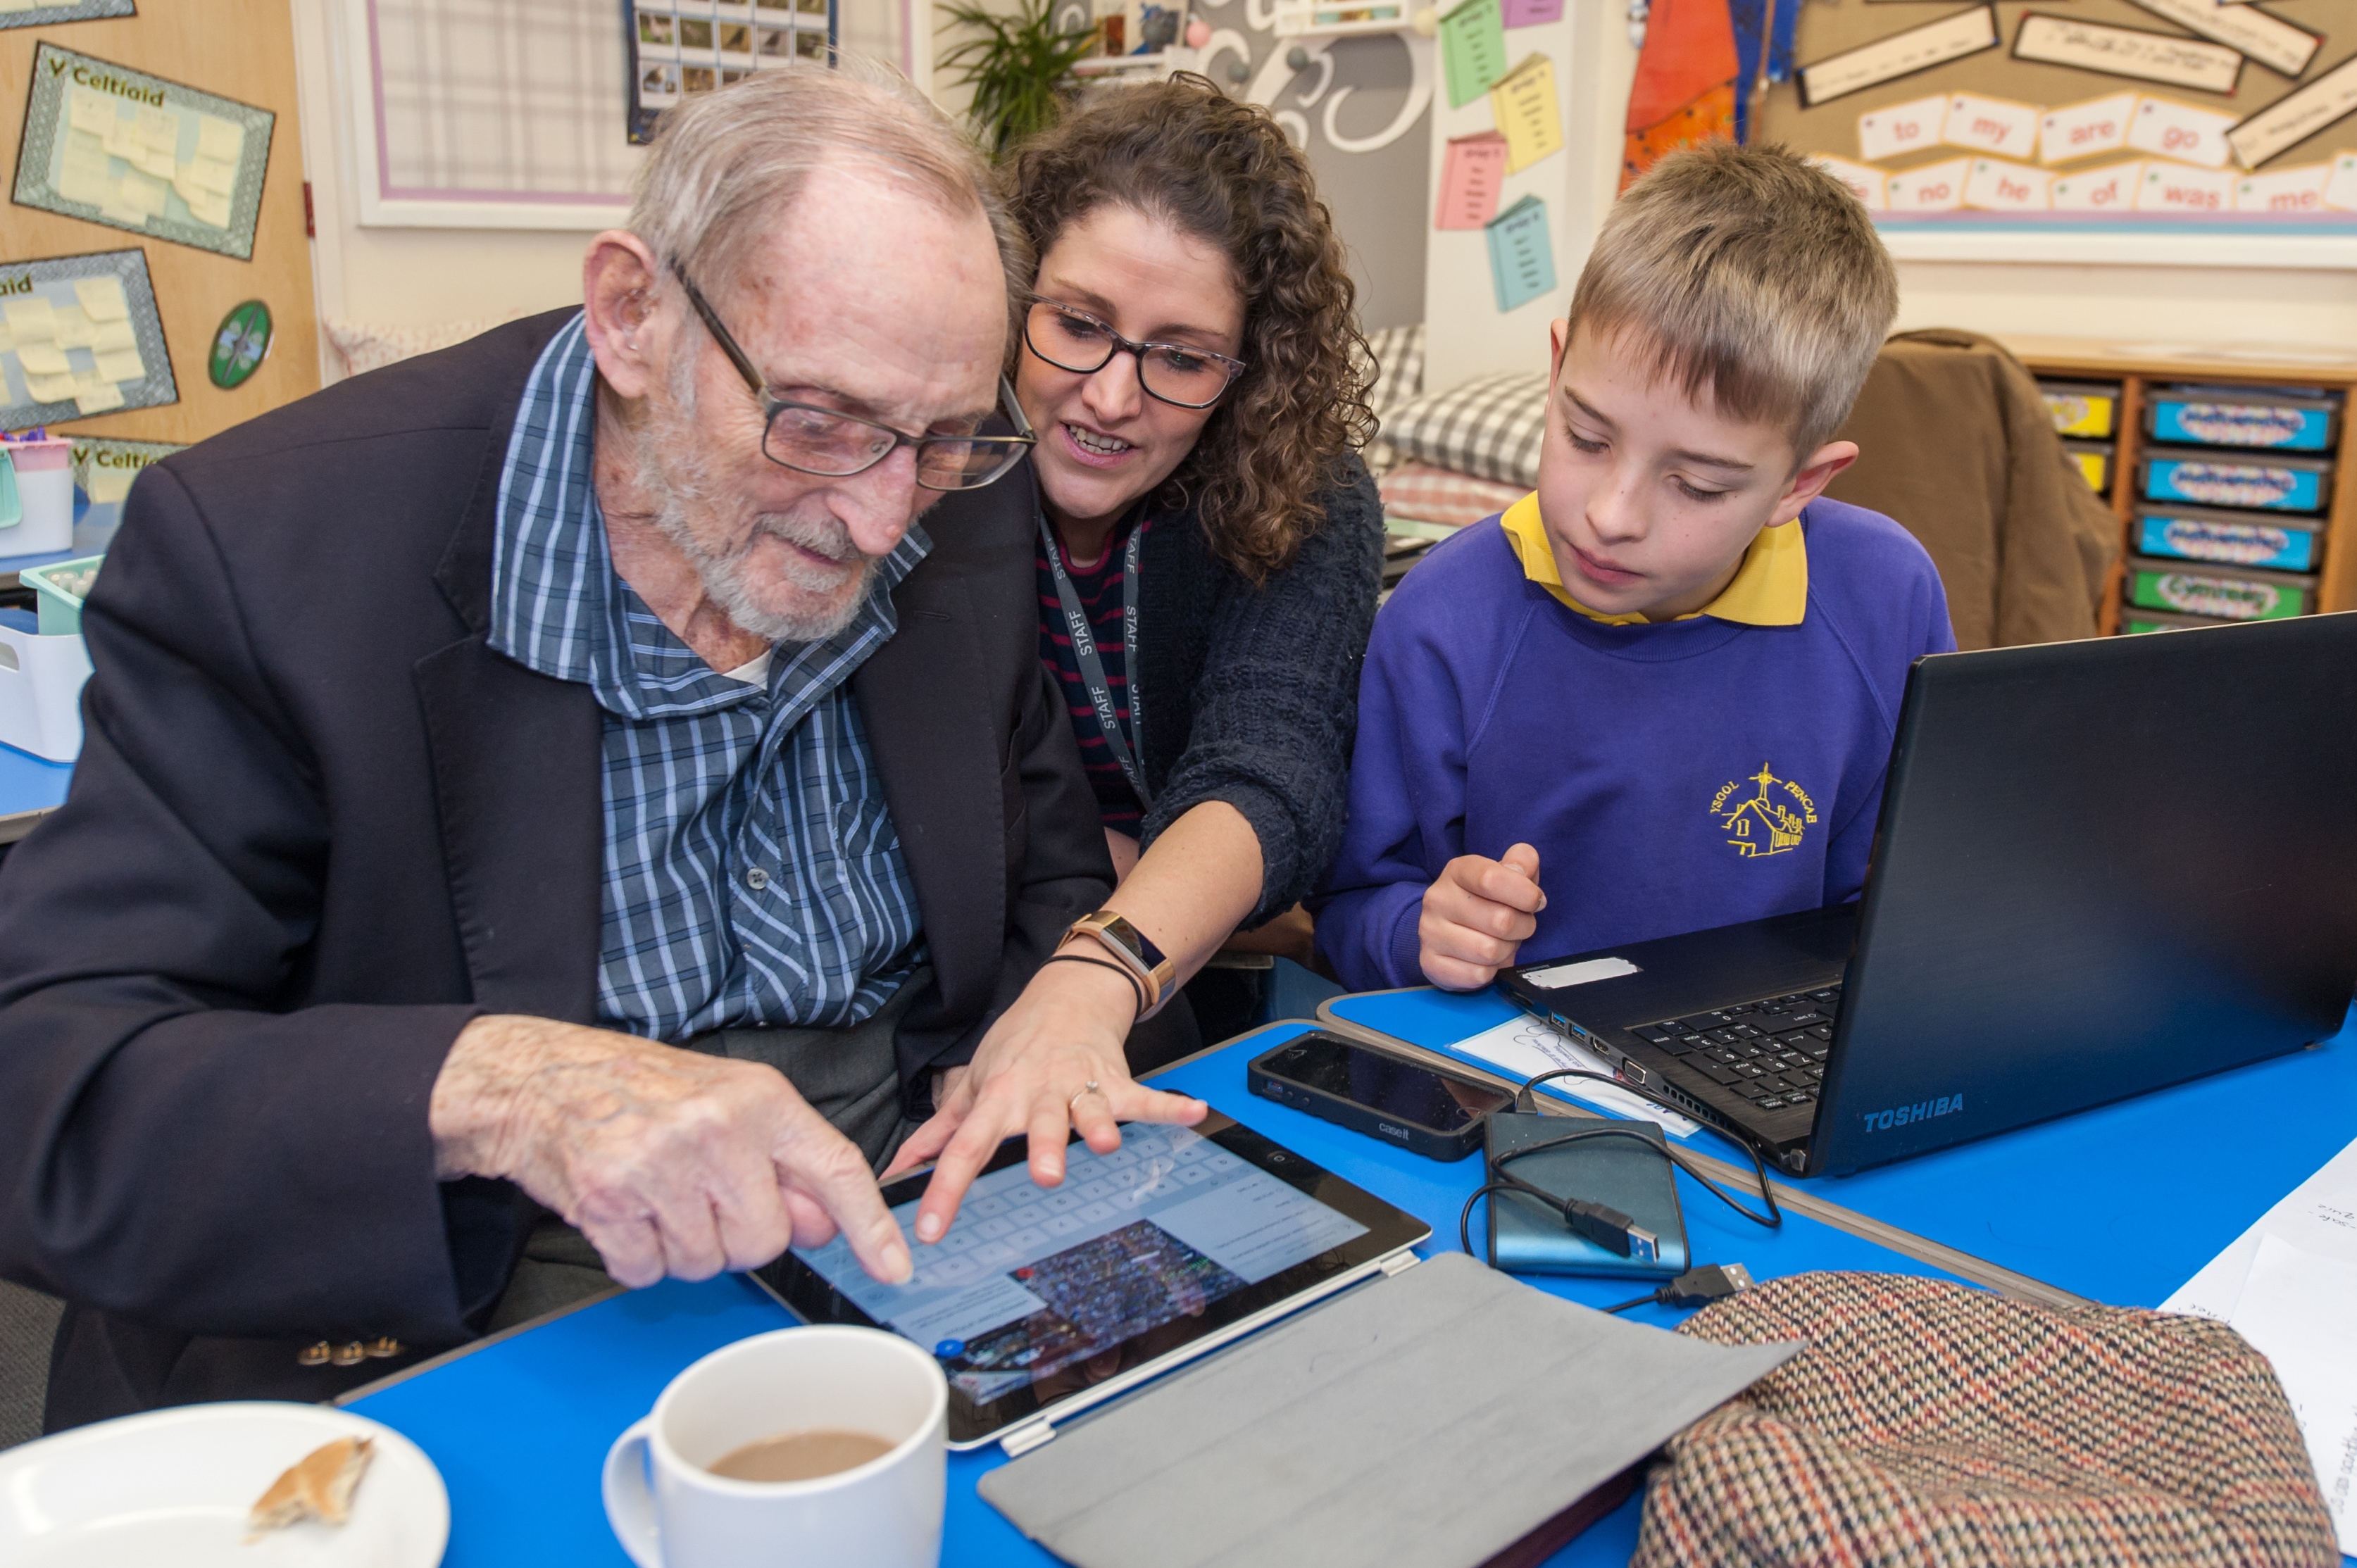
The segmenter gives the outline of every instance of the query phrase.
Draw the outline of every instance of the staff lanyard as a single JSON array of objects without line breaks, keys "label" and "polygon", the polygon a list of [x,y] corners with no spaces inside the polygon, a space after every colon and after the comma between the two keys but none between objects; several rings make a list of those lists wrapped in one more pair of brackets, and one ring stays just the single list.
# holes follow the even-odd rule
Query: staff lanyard
[{"label": "staff lanyard", "polygon": [[1043,514],[1039,518],[1039,530],[1081,674],[1104,740],[1143,807],[1151,808],[1151,797],[1141,765],[1143,721],[1138,676],[1138,588],[1141,549],[1146,525],[1143,518],[1131,531],[1124,556],[1123,603],[1123,646],[1129,700],[1130,733],[1121,724],[1092,627],[1063,564],[1061,548]]}]

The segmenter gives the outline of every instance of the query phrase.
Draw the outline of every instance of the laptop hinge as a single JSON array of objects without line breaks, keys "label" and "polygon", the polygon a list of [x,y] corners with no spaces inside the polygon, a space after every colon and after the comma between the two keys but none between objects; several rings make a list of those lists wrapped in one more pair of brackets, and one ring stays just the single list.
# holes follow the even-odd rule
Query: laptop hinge
[{"label": "laptop hinge", "polygon": [[1420,1261],[1413,1251],[1404,1251],[1382,1261],[1381,1267],[1383,1273],[1387,1276],[1394,1276],[1413,1266]]},{"label": "laptop hinge", "polygon": [[1052,1441],[1057,1434],[1052,1423],[1045,1419],[1022,1425],[1001,1439],[999,1444],[1007,1459],[1017,1458]]}]

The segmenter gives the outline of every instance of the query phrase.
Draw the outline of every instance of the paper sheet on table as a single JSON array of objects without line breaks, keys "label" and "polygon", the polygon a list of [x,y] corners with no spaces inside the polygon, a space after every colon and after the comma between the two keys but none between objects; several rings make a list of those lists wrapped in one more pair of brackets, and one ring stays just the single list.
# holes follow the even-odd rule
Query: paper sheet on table
[{"label": "paper sheet on table", "polygon": [[2270,1360],[2298,1419],[2343,1553],[2357,1554],[2357,1337],[2349,1326],[2357,1320],[2357,1262],[2318,1255],[2271,1235],[2262,1238],[2230,1325]]},{"label": "paper sheet on table", "polygon": [[1485,225],[1497,306],[1501,312],[1510,312],[1555,290],[1557,285],[1547,212],[1542,199],[1527,195]]},{"label": "paper sheet on table", "polygon": [[1494,131],[1449,139],[1446,145],[1440,196],[1434,226],[1442,230],[1479,230],[1495,215],[1507,156],[1507,138]]},{"label": "paper sheet on table", "polygon": [[1482,96],[1508,69],[1499,0],[1463,0],[1440,19],[1438,26],[1451,107],[1461,107]]},{"label": "paper sheet on table", "polygon": [[1490,92],[1494,116],[1508,143],[1507,174],[1516,173],[1560,150],[1564,145],[1562,117],[1552,61],[1544,55],[1533,54],[1497,82]]},{"label": "paper sheet on table", "polygon": [[2302,1251],[2350,1264],[2357,1264],[2357,1142],[2353,1142],[2263,1216],[2161,1305],[2161,1310],[2190,1314],[2230,1321],[2264,1237],[2273,1235]]},{"label": "paper sheet on table", "polygon": [[[1443,1047],[1444,1053],[1462,1057],[1502,1076],[1520,1081],[1556,1069],[1576,1068],[1611,1076],[1610,1064],[1541,1021],[1523,1016]],[[1613,1085],[1587,1079],[1558,1079],[1541,1086],[1538,1091],[1573,1100],[1624,1116],[1651,1121],[1681,1138],[1697,1132],[1697,1123]]]}]

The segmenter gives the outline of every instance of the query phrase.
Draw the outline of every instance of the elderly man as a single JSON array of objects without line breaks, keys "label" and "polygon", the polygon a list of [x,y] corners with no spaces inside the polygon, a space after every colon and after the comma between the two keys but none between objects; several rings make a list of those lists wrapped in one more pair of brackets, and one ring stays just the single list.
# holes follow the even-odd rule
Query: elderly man
[{"label": "elderly man", "polygon": [[840,1228],[877,1278],[905,1278],[911,1261],[870,1176],[942,1088],[972,1129],[1031,1134],[1034,1175],[1056,1180],[1072,1116],[1110,1148],[1113,1116],[1195,1120],[1202,1107],[1129,1082],[1118,1049],[1142,991],[1107,960],[1040,966],[1112,883],[1069,732],[1038,667],[1028,536],[928,538],[915,520],[938,492],[991,482],[1018,456],[1023,435],[989,435],[1020,256],[972,152],[906,90],[802,68],[766,75],[673,113],[625,231],[598,236],[585,263],[585,305],[339,387],[172,458],[144,475],[85,621],[95,668],[73,796],[0,876],[0,1273],[70,1300],[53,1363],[48,1426],[201,1398],[318,1398],[597,1284],[746,1269]]}]

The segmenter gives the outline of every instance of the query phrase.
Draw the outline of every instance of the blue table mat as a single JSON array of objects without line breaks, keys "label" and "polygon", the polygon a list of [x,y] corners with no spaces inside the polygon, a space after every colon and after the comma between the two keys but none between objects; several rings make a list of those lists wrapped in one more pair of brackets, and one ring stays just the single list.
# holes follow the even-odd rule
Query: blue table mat
[{"label": "blue table mat", "polygon": [[[2122,1305],[2157,1306],[2261,1215],[2357,1136],[2357,1028],[2346,1024],[2335,1039],[2304,1051],[1870,1171],[1792,1183],[1818,1198],[2092,1299]],[[1422,990],[1358,994],[1329,1004],[1335,1015],[1427,1048],[1439,1048],[1520,1014],[1495,990],[1462,995]]]},{"label": "blue table mat", "polygon": [[[508,1568],[522,1563],[627,1564],[605,1521],[599,1485],[605,1451],[676,1373],[700,1356],[747,1336],[792,1325],[793,1318],[756,1286],[735,1275],[696,1284],[671,1282],[606,1300],[352,1402],[350,1408],[409,1435],[439,1467],[450,1493],[453,1529],[445,1568]],[[1458,1213],[1481,1171],[1478,1157],[1442,1165],[1249,1094],[1243,1069],[1251,1057],[1313,1026],[1278,1023],[1156,1078],[1156,1086],[1188,1093],[1427,1221],[1436,1236],[1421,1251],[1455,1247]],[[1741,1220],[1682,1176],[1690,1243],[1699,1260],[1743,1262],[1760,1278],[1825,1268],[1936,1275],[1937,1272],[1846,1233],[1795,1215],[1776,1233]],[[943,1563],[950,1564],[1047,1564],[1056,1562],[975,1495],[978,1477],[1005,1461],[996,1446],[951,1457]],[[1549,1561],[1558,1568],[1626,1563],[1636,1543],[1642,1498],[1633,1498]],[[1533,1278],[1532,1284],[1598,1306],[1641,1294],[1629,1281]],[[1669,1326],[1684,1313],[1649,1305],[1627,1316]]]}]

